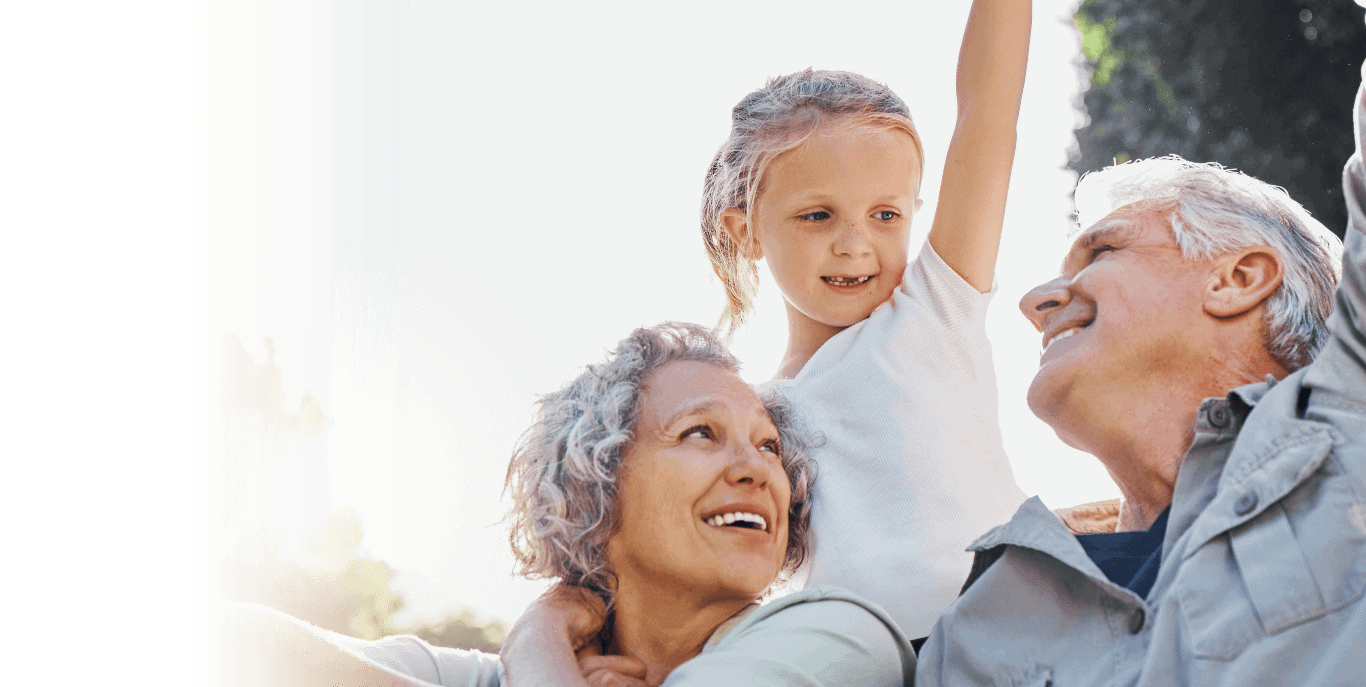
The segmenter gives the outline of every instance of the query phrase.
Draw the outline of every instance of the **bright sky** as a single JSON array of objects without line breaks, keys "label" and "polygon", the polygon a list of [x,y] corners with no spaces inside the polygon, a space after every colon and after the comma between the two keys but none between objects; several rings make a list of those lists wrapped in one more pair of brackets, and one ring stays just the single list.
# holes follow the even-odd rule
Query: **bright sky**
[{"label": "bright sky", "polygon": [[[672,319],[714,323],[723,299],[699,243],[697,213],[702,173],[727,131],[731,106],[768,77],[810,66],[854,70],[886,82],[909,102],[929,158],[917,244],[927,230],[954,114],[953,69],[969,2],[760,3],[471,4],[413,0],[389,4],[243,1],[211,9],[206,19],[203,136],[210,328],[234,332],[262,359],[261,338],[273,336],[290,408],[310,389],[334,422],[322,441],[326,475],[299,477],[301,492],[326,486],[330,500],[361,513],[368,551],[402,571],[399,583],[417,616],[434,616],[462,603],[510,621],[543,586],[514,579],[501,518],[501,482],[512,445],[529,423],[535,395],[553,390],[636,326]],[[1096,462],[1064,447],[1023,405],[1024,390],[1037,364],[1039,339],[1014,307],[1024,289],[1053,276],[1066,244],[1073,177],[1062,170],[1076,124],[1078,36],[1069,23],[1074,1],[1039,1],[990,335],[995,346],[1006,445],[1022,488],[1058,506],[1109,497],[1116,491]],[[785,335],[781,297],[766,280],[755,319],[733,345],[752,382],[774,373]]]}]

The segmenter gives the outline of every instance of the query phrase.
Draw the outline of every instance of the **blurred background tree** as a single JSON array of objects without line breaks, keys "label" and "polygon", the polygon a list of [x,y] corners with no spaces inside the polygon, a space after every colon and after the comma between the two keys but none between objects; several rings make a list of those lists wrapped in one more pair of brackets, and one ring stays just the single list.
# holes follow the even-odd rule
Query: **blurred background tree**
[{"label": "blurred background tree", "polygon": [[482,621],[466,608],[432,624],[398,625],[394,619],[404,607],[404,598],[389,588],[396,571],[386,563],[368,558],[362,545],[363,529],[354,510],[330,503],[319,441],[332,423],[313,394],[304,390],[296,407],[287,407],[283,370],[276,362],[273,340],[263,340],[264,362],[258,362],[236,335],[226,334],[222,341],[222,419],[218,476],[223,490],[215,511],[224,539],[224,599],[260,603],[335,632],[367,640],[395,634],[414,634],[437,646],[497,652],[507,629],[499,620]]},{"label": "blurred background tree", "polygon": [[414,634],[437,646],[497,652],[508,628],[498,620],[482,622],[468,609],[431,624],[408,627],[396,625],[393,618],[404,606],[403,598],[387,587],[395,572],[389,565],[367,558],[361,551],[362,530],[354,512],[344,507],[304,534],[296,551],[288,551],[277,532],[263,527],[242,537],[227,557],[225,599],[263,604],[337,633],[371,640],[394,634]]},{"label": "blurred background tree", "polygon": [[1282,187],[1340,237],[1347,225],[1340,183],[1341,170],[1354,148],[1351,117],[1353,96],[1361,79],[1359,69],[1366,52],[1366,28],[1360,7],[1344,0],[1084,0],[1075,16],[1091,83],[1082,100],[1090,122],[1076,131],[1079,147],[1069,166],[1079,173],[1097,170],[1115,162],[1174,153],[1195,161],[1216,161]]}]

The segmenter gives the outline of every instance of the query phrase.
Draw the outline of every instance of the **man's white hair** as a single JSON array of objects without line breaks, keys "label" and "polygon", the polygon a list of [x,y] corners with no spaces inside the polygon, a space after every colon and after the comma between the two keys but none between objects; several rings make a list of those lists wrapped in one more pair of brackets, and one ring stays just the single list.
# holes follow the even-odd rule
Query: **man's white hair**
[{"label": "man's white hair", "polygon": [[1252,245],[1268,245],[1277,251],[1284,263],[1283,283],[1267,300],[1265,335],[1268,352],[1283,365],[1292,371],[1309,363],[1327,340],[1326,320],[1331,311],[1333,291],[1341,273],[1342,241],[1315,219],[1282,189],[1215,163],[1193,163],[1174,155],[1130,162],[1083,175],[1075,194],[1079,227],[1085,229],[1122,206],[1145,200],[1172,200],[1176,205],[1169,218],[1177,245],[1186,259],[1207,259],[1231,253]]}]

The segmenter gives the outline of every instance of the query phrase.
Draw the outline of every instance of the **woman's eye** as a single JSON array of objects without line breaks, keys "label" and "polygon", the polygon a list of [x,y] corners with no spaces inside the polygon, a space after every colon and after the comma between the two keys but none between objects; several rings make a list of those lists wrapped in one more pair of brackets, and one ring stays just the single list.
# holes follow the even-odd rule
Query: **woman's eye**
[{"label": "woman's eye", "polygon": [[761,444],[758,448],[762,451],[769,451],[776,455],[781,455],[781,452],[779,442],[775,440],[770,440]]},{"label": "woman's eye", "polygon": [[699,425],[686,430],[681,434],[680,439],[695,438],[711,439],[714,435],[710,427],[703,425]]},{"label": "woman's eye", "polygon": [[826,220],[830,218],[830,213],[825,211],[816,211],[799,215],[799,219],[807,221],[817,222]]},{"label": "woman's eye", "polygon": [[894,211],[884,210],[876,212],[873,216],[877,219],[886,222],[894,221],[899,215]]}]

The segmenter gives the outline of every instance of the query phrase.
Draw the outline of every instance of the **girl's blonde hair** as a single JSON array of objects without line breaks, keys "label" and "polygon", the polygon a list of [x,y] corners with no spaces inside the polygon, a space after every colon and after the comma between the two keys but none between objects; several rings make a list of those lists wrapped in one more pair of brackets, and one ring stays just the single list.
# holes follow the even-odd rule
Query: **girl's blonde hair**
[{"label": "girl's blonde hair", "polygon": [[923,176],[923,148],[906,104],[885,85],[851,72],[808,70],[771,79],[764,87],[749,94],[733,108],[731,133],[714,158],[705,177],[701,214],[702,235],[713,269],[725,287],[728,303],[717,326],[728,339],[741,324],[752,306],[758,283],[757,263],[746,255],[721,224],[721,214],[730,207],[745,211],[753,232],[753,208],[762,189],[764,173],[768,165],[781,154],[795,148],[820,129],[838,125],[900,130],[910,135],[916,151],[917,181]]}]

